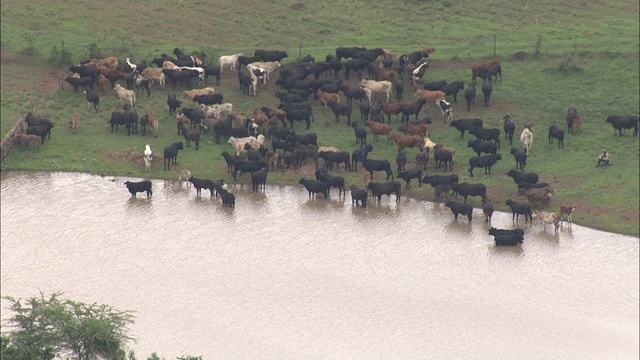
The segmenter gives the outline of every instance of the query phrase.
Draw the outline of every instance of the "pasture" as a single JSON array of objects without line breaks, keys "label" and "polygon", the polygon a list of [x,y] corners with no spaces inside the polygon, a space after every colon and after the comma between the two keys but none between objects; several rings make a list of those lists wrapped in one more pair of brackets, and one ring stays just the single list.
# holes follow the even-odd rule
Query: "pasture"
[{"label": "pasture", "polygon": [[[46,116],[56,124],[51,137],[38,153],[16,149],[1,163],[2,170],[80,171],[99,174],[175,179],[173,171],[162,171],[162,147],[182,139],[177,133],[175,116],[168,114],[167,93],[175,93],[187,108],[196,106],[181,96],[184,86],[151,89],[151,97],[138,93],[136,109],[140,116],[151,111],[160,121],[158,138],[110,131],[108,121],[112,111],[123,111],[112,89],[101,99],[98,113],[87,107],[85,96],[66,84],[59,88],[59,79],[71,63],[55,64],[63,42],[73,64],[87,57],[117,56],[122,64],[127,56],[134,62],[149,61],[178,47],[188,53],[207,53],[207,60],[215,66],[219,56],[240,53],[251,56],[256,48],[288,51],[284,66],[310,53],[319,62],[340,46],[382,47],[399,54],[434,46],[424,81],[471,81],[471,67],[494,57],[493,39],[496,35],[496,57],[502,58],[502,81],[494,82],[490,108],[484,107],[480,95],[467,113],[463,96],[453,103],[453,119],[480,117],[487,128],[502,128],[502,118],[508,113],[517,125],[513,145],[520,147],[519,135],[524,124],[533,123],[534,141],[526,170],[535,172],[557,189],[549,211],[557,211],[560,205],[575,205],[574,222],[591,227],[638,236],[639,170],[640,152],[638,139],[629,130],[620,138],[606,121],[608,115],[639,115],[638,3],[615,1],[604,4],[564,2],[545,4],[544,8],[501,0],[491,3],[491,11],[479,8],[490,5],[484,1],[467,4],[412,2],[350,2],[354,12],[344,11],[344,3],[334,1],[307,3],[293,10],[287,2],[261,2],[240,12],[232,1],[222,1],[214,7],[201,7],[162,1],[152,4],[118,2],[96,3],[89,8],[58,0],[45,3],[4,1],[1,17],[2,47],[1,129],[3,136],[29,109]],[[434,119],[429,131],[431,139],[458,150],[454,172],[460,176],[460,182],[483,182],[497,210],[507,210],[503,200],[516,196],[517,188],[506,172],[516,166],[507,140],[501,139],[502,160],[493,167],[491,176],[478,171],[472,179],[467,175],[468,159],[475,154],[466,142],[475,137],[466,133],[464,139],[441,119],[439,108],[422,109],[421,117],[430,116]],[[316,132],[319,146],[333,146],[350,153],[357,148],[353,128],[346,126],[344,118],[337,124],[331,109],[325,109],[318,100],[311,100],[315,119],[307,132],[301,122],[293,123],[297,134]],[[204,135],[198,152],[191,147],[181,151],[177,162],[198,177],[231,180],[220,152],[233,150],[223,137],[221,145]],[[219,86],[210,78],[205,86],[213,86],[237,110],[248,116],[259,106],[278,106],[274,93],[283,89],[275,85],[279,69],[254,97],[240,93],[236,72],[225,69]],[[547,142],[548,127],[554,123],[565,129],[567,108],[576,107],[583,121],[579,135],[566,134],[563,150]],[[301,176],[313,177],[313,165],[294,170],[270,171],[268,182],[295,185]],[[375,147],[369,158],[394,161],[397,149],[383,137],[375,143],[369,130],[368,142]],[[434,189],[422,186],[402,193],[416,199],[434,200]],[[351,183],[363,188],[364,168],[357,172],[333,171]],[[155,153],[151,171],[147,172],[141,156],[147,143]],[[611,155],[612,166],[596,169],[597,157],[605,148]],[[67,125],[72,114],[77,113],[84,119],[75,136]],[[415,100],[410,79],[405,78],[404,100],[410,103]],[[407,149],[408,169],[413,167],[418,149]],[[434,169],[433,158],[424,174],[443,174],[442,169]],[[359,121],[358,101],[353,102],[352,121]],[[189,19],[188,25],[199,27],[196,35],[177,19]],[[525,60],[511,60],[513,53],[528,52]],[[238,176],[238,183],[250,184],[250,175]],[[400,116],[390,118],[395,131],[400,125]],[[348,84],[356,86],[359,80],[353,73]],[[287,14],[288,18],[273,18],[267,14]],[[365,20],[384,17],[384,22]],[[469,200],[477,208],[480,202]],[[141,12],[152,16],[137,17]]]}]

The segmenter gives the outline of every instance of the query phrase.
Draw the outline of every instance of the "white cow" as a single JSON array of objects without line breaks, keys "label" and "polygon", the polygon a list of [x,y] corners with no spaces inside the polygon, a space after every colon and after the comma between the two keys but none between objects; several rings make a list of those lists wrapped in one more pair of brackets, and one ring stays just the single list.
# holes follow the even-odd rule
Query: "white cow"
[{"label": "white cow", "polygon": [[244,56],[241,52],[236,54],[224,56],[220,56],[219,60],[220,64],[220,73],[223,73],[224,66],[226,65],[230,65],[230,70],[235,71],[239,56]]},{"label": "white cow", "polygon": [[151,170],[150,169],[152,158],[152,151],[149,144],[147,144],[145,145],[144,156],[144,160],[146,168],[147,171]]},{"label": "white cow", "polygon": [[524,146],[525,152],[528,157],[530,155],[530,151],[533,140],[533,134],[531,130],[531,125],[529,124],[530,125],[525,125],[525,126],[520,136],[520,139]]}]

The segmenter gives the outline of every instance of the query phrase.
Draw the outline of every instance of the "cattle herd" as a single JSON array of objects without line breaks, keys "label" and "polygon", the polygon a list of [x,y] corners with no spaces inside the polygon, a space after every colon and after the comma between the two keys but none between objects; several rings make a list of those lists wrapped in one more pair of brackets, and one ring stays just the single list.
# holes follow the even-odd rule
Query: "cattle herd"
[{"label": "cattle herd", "polygon": [[[533,141],[532,124],[524,125],[520,138],[522,146],[512,146],[516,126],[509,115],[505,115],[503,129],[485,128],[481,118],[454,118],[452,103],[457,103],[457,94],[463,90],[468,112],[475,103],[477,77],[482,79],[483,104],[488,107],[495,82],[502,81],[501,62],[497,60],[471,67],[472,81],[465,87],[464,80],[423,82],[429,58],[436,50],[429,48],[398,55],[381,48],[340,47],[321,62],[308,55],[300,62],[281,63],[289,56],[285,51],[257,49],[251,58],[240,53],[219,57],[217,65],[207,64],[205,54],[188,55],[177,47],[173,51],[175,58],[164,53],[149,62],[132,63],[128,57],[121,67],[116,57],[94,59],[71,66],[66,80],[76,93],[81,88],[97,114],[100,94],[105,95],[105,86],[109,86],[124,104],[123,112],[113,111],[108,122],[113,133],[121,126],[127,128],[127,135],[136,134],[140,123],[143,137],[149,125],[157,138],[158,120],[151,112],[138,117],[136,95],[141,88],[150,97],[150,88],[183,87],[182,101],[173,93],[168,94],[167,102],[169,113],[179,118],[177,131],[185,140],[167,144],[162,153],[164,171],[177,166],[178,152],[193,145],[199,151],[201,135],[215,136],[216,145],[224,138],[234,149],[222,152],[229,173],[235,182],[238,174],[250,173],[254,192],[264,191],[269,171],[277,169],[296,169],[308,163],[316,164],[315,180],[302,178],[297,182],[306,188],[310,199],[318,195],[328,199],[331,187],[338,189],[338,196],[346,196],[346,180],[331,171],[356,171],[359,161],[368,173],[364,180],[365,189],[349,186],[353,204],[366,207],[369,199],[380,202],[382,195],[394,194],[399,202],[403,185],[397,180],[405,180],[405,189],[410,189],[411,181],[432,186],[438,199],[444,194],[447,198],[445,204],[457,219],[460,214],[472,221],[473,206],[466,202],[469,197],[480,197],[486,222],[490,222],[493,206],[487,196],[487,187],[481,183],[458,183],[458,176],[452,173],[456,160],[456,149],[430,140],[428,128],[432,118],[419,116],[422,107],[437,106],[449,125],[459,131],[461,140],[467,133],[475,137],[467,145],[478,155],[469,159],[468,175],[474,177],[473,168],[485,169],[483,174],[490,175],[492,166],[504,159],[499,152],[503,132],[514,156],[516,168],[509,171],[521,196],[526,196],[526,203],[510,199],[504,204],[511,208],[515,222],[522,214],[526,223],[533,221],[533,212],[545,224],[551,221],[557,230],[566,212],[570,223],[574,207],[562,206],[560,214],[541,211],[549,206],[554,194],[553,185],[538,182],[538,175],[524,171]],[[256,96],[275,70],[279,70],[279,77],[272,82],[280,89],[274,93],[280,104],[275,108],[264,106],[243,114],[212,87],[204,87],[209,77],[215,77],[217,87],[224,70],[237,72],[239,89],[244,96]],[[358,149],[351,153],[328,146],[318,148],[318,135],[310,131],[314,120],[313,101],[332,111],[335,123],[344,120],[353,128]],[[29,112],[26,117],[26,135],[17,139],[22,144],[38,146],[38,136],[43,145],[54,124]],[[212,197],[220,194],[224,205],[235,207],[235,196],[224,188],[225,181],[195,178],[189,173],[187,180],[196,190],[198,197],[202,189],[208,189]],[[367,158],[373,147],[366,139],[376,140],[383,135],[398,148],[396,181],[390,160]],[[621,137],[624,129],[634,129],[633,136],[638,136],[638,116],[609,116],[606,120]],[[509,230],[490,228],[497,245],[515,245],[523,241],[522,229]],[[576,108],[569,108],[567,115],[567,131],[572,134],[579,132],[581,121]],[[124,183],[132,196],[141,191],[152,196],[151,181]],[[548,140],[563,148],[564,130],[554,125],[549,131]],[[416,102],[402,102],[405,78],[414,87]],[[430,160],[434,167],[450,175],[422,174]],[[413,161],[407,157],[405,148],[418,148],[414,166],[406,166]],[[391,117],[401,115],[401,126],[396,133],[391,126]],[[147,144],[144,155],[146,167],[150,169],[152,151]],[[345,84],[351,73],[359,76],[358,87]],[[307,133],[299,134],[293,129],[296,122],[303,122]],[[359,117],[353,111],[353,98],[359,101]],[[383,172],[384,182],[373,181],[378,172]],[[463,203],[449,199],[448,195],[464,197]],[[323,143],[330,143],[332,139],[319,139]],[[192,89],[194,81],[202,88]]]}]

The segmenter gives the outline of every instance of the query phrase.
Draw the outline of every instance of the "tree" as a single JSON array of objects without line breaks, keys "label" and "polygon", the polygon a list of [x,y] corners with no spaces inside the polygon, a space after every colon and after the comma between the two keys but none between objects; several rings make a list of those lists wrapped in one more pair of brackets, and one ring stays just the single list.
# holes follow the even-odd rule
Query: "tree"
[{"label": "tree", "polygon": [[17,313],[8,320],[9,327],[14,328],[2,338],[2,359],[53,359],[56,355],[81,360],[108,359],[126,359],[125,345],[131,339],[128,326],[134,322],[132,313],[128,311],[118,311],[107,305],[92,304],[60,299],[61,293],[54,293],[48,299],[41,293],[39,297],[33,297],[24,301],[10,297],[5,297],[10,303],[10,310]]}]

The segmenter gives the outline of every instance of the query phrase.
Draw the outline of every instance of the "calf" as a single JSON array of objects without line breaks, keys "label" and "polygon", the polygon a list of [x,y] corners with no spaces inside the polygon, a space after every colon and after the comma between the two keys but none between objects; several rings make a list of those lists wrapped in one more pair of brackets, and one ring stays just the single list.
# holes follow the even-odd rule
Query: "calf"
[{"label": "calf", "polygon": [[485,218],[485,222],[491,222],[492,215],[494,211],[494,207],[490,200],[487,200],[483,206],[483,211]]},{"label": "calf", "polygon": [[508,138],[510,142],[510,145],[512,145],[512,142],[516,127],[515,123],[512,122],[511,118],[507,113],[504,118],[503,130],[505,131],[505,138]]},{"label": "calf", "polygon": [[452,184],[452,190],[455,196],[458,194],[464,197],[464,203],[467,203],[467,196],[480,196],[482,199],[482,204],[484,205],[487,199],[486,192],[486,185],[479,183],[475,184],[465,183]]},{"label": "calf", "polygon": [[352,206],[354,203],[357,207],[359,201],[363,208],[366,208],[367,201],[368,195],[366,190],[360,189],[355,185],[351,185],[350,187],[352,199]]},{"label": "calf", "polygon": [[71,117],[70,119],[70,123],[69,124],[73,131],[73,135],[77,133],[77,129],[81,120],[80,115],[74,113]]},{"label": "calf", "polygon": [[329,190],[329,186],[327,182],[321,181],[308,180],[303,177],[299,181],[298,183],[303,185],[307,190],[309,194],[309,199],[315,198],[315,194],[323,194],[324,198],[328,198]]},{"label": "calf", "polygon": [[29,146],[32,148],[32,152],[39,152],[39,147],[40,141],[37,135],[36,135],[17,134],[15,138],[16,144],[16,145],[20,145],[22,151],[23,149],[24,151],[25,146]]},{"label": "calf", "polygon": [[420,188],[422,184],[422,170],[418,169],[409,169],[411,170],[403,171],[399,171],[397,175],[397,178],[405,180],[406,184],[405,189],[410,189],[410,184],[412,179],[417,178],[418,183]]},{"label": "calf", "polygon": [[131,193],[132,197],[136,197],[136,193],[141,192],[146,192],[147,196],[148,197],[152,196],[152,185],[151,181],[147,180],[143,180],[145,181],[135,182],[127,181],[124,183],[126,186],[129,192]]},{"label": "calf", "polygon": [[470,223],[472,220],[472,216],[473,208],[471,205],[450,200],[445,202],[445,206],[449,208],[454,215],[454,218],[457,220],[459,214],[466,215]]},{"label": "calf", "polygon": [[201,190],[204,189],[209,189],[210,193],[210,196],[213,197],[214,193],[214,184],[213,180],[207,179],[201,179],[190,176],[187,180],[196,188],[197,196],[201,196]]},{"label": "calf", "polygon": [[549,144],[552,144],[554,138],[557,139],[559,148],[563,148],[563,144],[565,133],[565,131],[561,129],[556,125],[552,124],[549,128],[548,138]]},{"label": "calf", "polygon": [[567,221],[568,223],[572,223],[572,214],[575,212],[576,208],[575,206],[561,206],[560,209],[560,219],[562,222],[564,214],[567,214]]},{"label": "calf", "polygon": [[223,188],[222,188],[218,190],[218,192],[221,196],[222,202],[223,205],[231,207],[235,207],[235,198],[234,194],[230,192]]},{"label": "calf", "polygon": [[629,129],[633,128],[634,130],[633,136],[637,136],[639,129],[639,116],[609,116],[606,121],[612,124],[615,133],[619,132],[619,135],[622,136],[623,129]]},{"label": "calf", "polygon": [[442,99],[438,99],[437,101],[436,99],[436,105],[440,108],[442,116],[442,118],[447,117],[447,121],[448,123],[452,121],[452,108],[451,104],[446,101]]},{"label": "calf", "polygon": [[477,167],[485,169],[485,174],[490,174],[490,167],[497,163],[497,161],[502,159],[500,154],[496,153],[478,157],[474,157],[470,158],[469,163],[469,173],[472,178],[473,176],[473,169]]},{"label": "calf", "polygon": [[543,224],[543,225],[546,232],[546,223],[553,223],[554,227],[554,231],[557,233],[559,227],[561,223],[561,218],[559,214],[553,212],[539,211],[534,211],[532,216],[535,216],[544,223]]},{"label": "calf", "polygon": [[513,154],[516,162],[516,169],[523,171],[524,171],[524,167],[526,166],[526,160],[527,158],[526,153],[523,149],[515,148],[517,147],[512,147],[510,153]]},{"label": "calf", "polygon": [[532,222],[532,207],[528,204],[520,203],[515,201],[511,199],[509,199],[504,203],[511,208],[512,212],[512,220],[518,221],[519,215],[524,215],[526,224],[530,219]]},{"label": "calf", "polygon": [[391,181],[383,183],[377,183],[372,181],[367,184],[367,189],[371,191],[374,198],[378,198],[377,199],[380,204],[382,195],[391,195],[392,193],[396,195],[396,202],[400,202],[401,183],[397,181]]},{"label": "calf", "polygon": [[264,190],[266,189],[266,185],[267,175],[269,171],[269,167],[264,167],[259,170],[253,173],[252,174],[252,192],[257,192],[260,190]]}]

